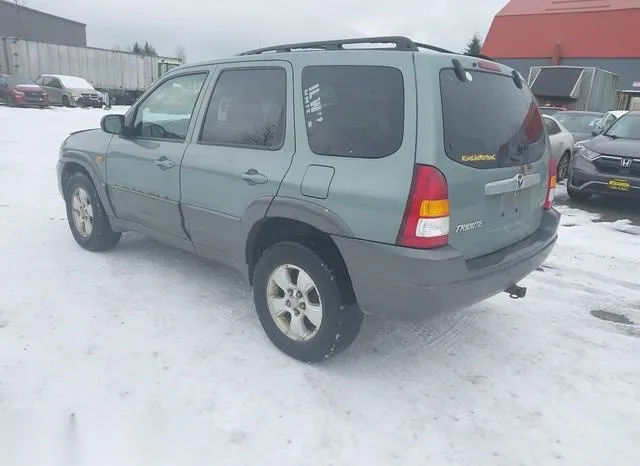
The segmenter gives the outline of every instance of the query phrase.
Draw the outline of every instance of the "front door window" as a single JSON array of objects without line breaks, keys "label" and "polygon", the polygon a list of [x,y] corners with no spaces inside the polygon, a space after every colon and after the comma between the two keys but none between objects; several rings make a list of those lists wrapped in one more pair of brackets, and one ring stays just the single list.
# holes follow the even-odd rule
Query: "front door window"
[{"label": "front door window", "polygon": [[184,141],[195,104],[206,77],[206,72],[180,76],[167,80],[151,93],[138,107],[131,136],[142,138],[162,139],[176,141]]}]

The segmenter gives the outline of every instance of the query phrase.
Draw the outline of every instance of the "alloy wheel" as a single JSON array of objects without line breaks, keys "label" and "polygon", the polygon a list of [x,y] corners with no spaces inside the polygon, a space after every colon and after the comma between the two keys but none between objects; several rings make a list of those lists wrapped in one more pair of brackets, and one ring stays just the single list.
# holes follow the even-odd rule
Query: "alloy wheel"
[{"label": "alloy wheel", "polygon": [[323,314],[323,305],[317,286],[309,274],[299,267],[291,264],[286,264],[278,267],[272,272],[267,283],[267,302],[270,313],[279,330],[292,340],[300,342],[309,341],[317,334],[322,322]]}]

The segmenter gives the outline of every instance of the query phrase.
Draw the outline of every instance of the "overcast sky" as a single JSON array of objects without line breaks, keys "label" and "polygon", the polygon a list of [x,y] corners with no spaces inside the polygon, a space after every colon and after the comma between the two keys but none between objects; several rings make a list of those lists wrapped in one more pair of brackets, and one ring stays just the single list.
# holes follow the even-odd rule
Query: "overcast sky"
[{"label": "overcast sky", "polygon": [[24,0],[24,5],[87,24],[87,39],[90,46],[110,48],[117,44],[124,47],[136,41],[150,41],[160,55],[174,55],[177,43],[185,46],[189,62],[224,57],[249,49],[280,43],[371,35],[405,35],[417,41],[430,43],[457,51],[461,51],[474,32],[485,35],[495,14],[506,4],[508,0],[325,0],[314,2],[294,0],[108,0],[103,2],[70,0]]}]

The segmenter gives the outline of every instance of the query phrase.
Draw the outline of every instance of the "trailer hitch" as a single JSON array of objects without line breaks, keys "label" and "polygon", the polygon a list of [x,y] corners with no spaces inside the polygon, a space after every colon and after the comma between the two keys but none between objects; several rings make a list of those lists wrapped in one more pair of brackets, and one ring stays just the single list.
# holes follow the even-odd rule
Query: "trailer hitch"
[{"label": "trailer hitch", "polygon": [[518,299],[523,298],[526,296],[527,288],[516,285],[512,285],[512,286],[506,289],[505,293],[509,294],[509,297],[513,299]]}]

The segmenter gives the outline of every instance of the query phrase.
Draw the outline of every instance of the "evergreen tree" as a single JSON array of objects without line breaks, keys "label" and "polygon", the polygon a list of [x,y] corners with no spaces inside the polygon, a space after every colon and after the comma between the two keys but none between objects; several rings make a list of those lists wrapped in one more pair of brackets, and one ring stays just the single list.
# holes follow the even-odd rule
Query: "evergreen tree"
[{"label": "evergreen tree", "polygon": [[482,39],[480,37],[478,33],[475,33],[468,43],[464,52],[465,55],[477,55],[481,54],[482,43]]},{"label": "evergreen tree", "polygon": [[157,54],[155,48],[147,41],[146,40],[144,46],[142,50],[142,54],[148,56],[157,56]]}]

